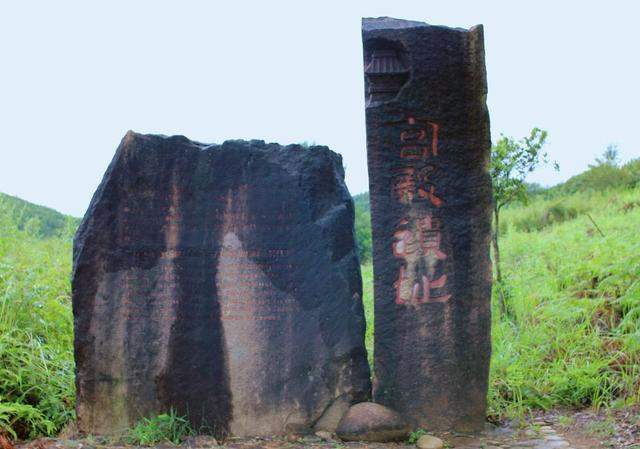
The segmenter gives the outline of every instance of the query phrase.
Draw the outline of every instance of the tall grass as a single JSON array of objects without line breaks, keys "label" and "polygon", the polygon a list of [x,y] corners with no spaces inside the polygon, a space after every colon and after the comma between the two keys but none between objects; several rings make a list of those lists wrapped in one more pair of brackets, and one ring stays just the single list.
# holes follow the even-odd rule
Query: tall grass
[{"label": "tall grass", "polygon": [[19,229],[11,214],[2,208],[7,203],[0,203],[0,434],[4,433],[13,438],[30,438],[42,435],[55,435],[74,415],[74,395],[72,347],[72,319],[70,305],[70,288],[69,284],[71,241],[70,237],[43,238],[29,231],[29,224]]},{"label": "tall grass", "polygon": [[[504,254],[504,270],[513,320],[506,320],[494,314],[493,332],[494,344],[491,378],[490,400],[492,412],[500,417],[536,408],[547,408],[558,405],[602,407],[618,402],[637,403],[640,399],[640,275],[640,208],[627,210],[624,205],[640,200],[640,189],[589,195],[580,194],[567,198],[567,203],[576,203],[586,210],[605,236],[601,235],[589,217],[580,214],[569,221],[545,228],[539,232],[519,232],[515,227],[508,232],[502,243]],[[517,223],[517,218],[529,213],[526,208],[515,208],[505,213],[506,222]],[[548,200],[534,206],[543,209],[558,200]]]}]

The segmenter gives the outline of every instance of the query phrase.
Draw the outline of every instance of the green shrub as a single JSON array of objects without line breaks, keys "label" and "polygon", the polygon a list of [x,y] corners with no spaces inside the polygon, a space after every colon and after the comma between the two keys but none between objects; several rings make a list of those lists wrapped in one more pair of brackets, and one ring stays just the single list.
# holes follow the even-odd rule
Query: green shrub
[{"label": "green shrub", "polygon": [[527,213],[513,220],[513,225],[517,231],[532,232],[539,231],[552,225],[575,219],[579,215],[587,212],[586,208],[579,208],[575,206],[568,205],[560,201],[556,201],[541,208],[530,208]]},{"label": "green shrub", "polygon": [[407,440],[409,444],[415,444],[419,439],[421,437],[428,434],[424,429],[418,429],[412,432],[411,432]]},{"label": "green shrub", "polygon": [[640,158],[629,161],[625,164],[620,166],[614,161],[597,160],[596,164],[591,166],[584,172],[572,177],[565,182],[546,191],[544,195],[558,196],[569,195],[581,192],[601,192],[612,189],[619,189],[634,188],[640,185]]},{"label": "green shrub", "polygon": [[125,442],[129,444],[147,446],[153,445],[164,442],[176,444],[180,444],[186,437],[194,435],[195,433],[186,417],[177,415],[175,410],[171,409],[168,413],[162,414],[152,418],[145,418],[140,421],[131,429],[127,433],[125,437]]},{"label": "green shrub", "polygon": [[625,173],[624,176],[627,181],[628,185],[633,188],[640,187],[640,158],[632,160],[622,166],[621,170]]}]

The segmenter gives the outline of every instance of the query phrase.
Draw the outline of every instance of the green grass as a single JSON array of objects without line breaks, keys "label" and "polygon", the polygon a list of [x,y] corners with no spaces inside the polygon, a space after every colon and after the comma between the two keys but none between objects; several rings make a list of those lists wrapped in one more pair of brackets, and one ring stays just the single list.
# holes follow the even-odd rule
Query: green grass
[{"label": "green grass", "polygon": [[[567,196],[563,199],[540,199],[529,205],[510,208],[504,212],[505,227],[501,244],[503,254],[504,288],[515,319],[503,319],[497,312],[498,308],[494,297],[493,348],[489,396],[490,414],[496,418],[517,417],[537,408],[547,409],[556,406],[608,406],[620,398],[627,404],[639,403],[640,397],[640,208],[630,208],[626,205],[640,201],[640,189]],[[559,204],[565,204],[583,211],[565,219],[527,227],[522,225],[527,219],[537,223],[538,218]],[[373,316],[372,274],[370,265],[363,266],[365,311],[369,323]],[[373,324],[367,327],[367,348],[373,347]],[[586,215],[588,211],[606,237],[601,236]]]},{"label": "green grass", "polygon": [[72,321],[69,279],[71,264],[71,237],[41,238],[40,229],[20,228],[6,202],[0,202],[0,434],[4,433],[13,438],[31,438],[42,435],[54,435],[70,420],[74,418],[74,407],[75,397],[73,375],[72,342]]},{"label": "green grass", "polygon": [[374,340],[374,312],[373,289],[373,271],[372,264],[362,265],[363,289],[363,298],[366,327],[365,341],[370,366],[373,370]]},{"label": "green grass", "polygon": [[172,408],[168,413],[162,414],[152,418],[145,418],[138,422],[134,427],[129,430],[125,436],[124,441],[128,444],[134,445],[149,446],[161,443],[181,444],[186,437],[195,435],[195,431],[191,427],[186,417],[177,415]]},{"label": "green grass", "polygon": [[[640,188],[631,191],[602,193],[579,198],[604,234],[603,238],[588,218],[583,216],[546,228],[539,232],[520,232],[510,228],[502,242],[506,288],[515,320],[505,320],[494,313],[493,332],[493,351],[490,396],[491,411],[498,415],[508,415],[536,408],[547,408],[559,405],[574,406],[607,406],[617,397],[636,404],[640,398],[640,240],[640,209],[625,211],[623,205],[640,197]],[[516,208],[505,212],[505,221],[510,224],[523,210]]]}]

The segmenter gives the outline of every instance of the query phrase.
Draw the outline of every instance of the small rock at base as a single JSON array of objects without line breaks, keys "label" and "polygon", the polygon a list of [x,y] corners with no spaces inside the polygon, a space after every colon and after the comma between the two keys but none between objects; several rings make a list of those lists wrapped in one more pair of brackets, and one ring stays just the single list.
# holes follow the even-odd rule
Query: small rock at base
[{"label": "small rock at base", "polygon": [[404,418],[395,411],[379,404],[368,402],[364,402],[353,405],[342,418],[336,430],[338,437],[346,441],[385,442],[397,441],[406,439],[409,433],[410,429]]},{"label": "small rock at base", "polygon": [[294,433],[288,433],[285,438],[287,442],[293,443],[297,442],[302,438],[301,436]]},{"label": "small rock at base", "polygon": [[190,448],[205,448],[218,446],[218,442],[214,437],[210,436],[202,435],[198,435],[200,436],[189,437],[184,440],[183,445]]},{"label": "small rock at base", "polygon": [[444,447],[444,442],[439,438],[429,435],[423,435],[417,440],[416,445],[420,449],[440,449]]},{"label": "small rock at base", "polygon": [[334,435],[331,432],[323,430],[322,430],[315,432],[315,436],[316,436],[324,441],[335,441]]}]

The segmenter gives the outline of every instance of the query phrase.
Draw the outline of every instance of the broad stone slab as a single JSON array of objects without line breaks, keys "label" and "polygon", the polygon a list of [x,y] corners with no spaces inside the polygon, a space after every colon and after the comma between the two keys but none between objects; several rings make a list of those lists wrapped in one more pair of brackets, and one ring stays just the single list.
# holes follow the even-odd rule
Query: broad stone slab
[{"label": "broad stone slab", "polygon": [[79,428],[88,433],[114,433],[126,428],[141,417],[164,412],[173,407],[201,431],[241,436],[283,433],[287,425],[313,425],[335,400],[361,401],[369,396],[370,385],[364,337],[360,268],[355,248],[353,203],[345,185],[341,157],[325,147],[280,146],[259,141],[230,141],[220,145],[205,145],[183,138],[128,133],[121,143],[77,233],[74,246],[73,296]]},{"label": "broad stone slab", "polygon": [[463,30],[387,18],[363,20],[363,32],[367,141],[372,217],[375,306],[375,364],[374,399],[398,411],[418,428],[474,430],[482,427],[485,417],[487,383],[490,354],[490,322],[491,268],[489,256],[491,188],[488,166],[490,143],[482,26]]}]

